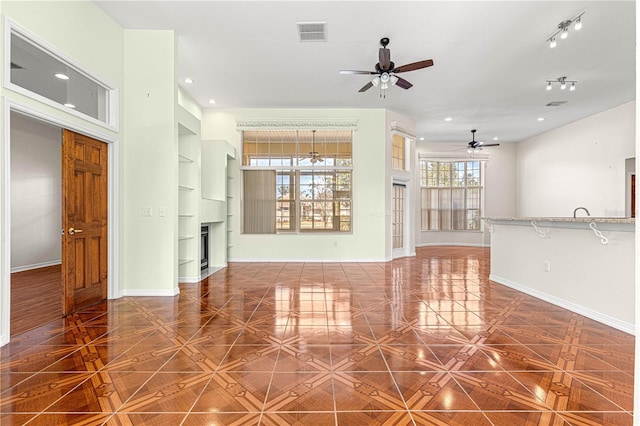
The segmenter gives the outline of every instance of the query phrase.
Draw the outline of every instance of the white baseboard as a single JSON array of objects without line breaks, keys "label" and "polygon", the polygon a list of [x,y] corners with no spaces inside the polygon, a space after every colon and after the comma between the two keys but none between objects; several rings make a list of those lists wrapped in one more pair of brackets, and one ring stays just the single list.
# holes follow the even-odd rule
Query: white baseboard
[{"label": "white baseboard", "polygon": [[50,266],[58,265],[62,264],[61,259],[56,259],[51,261],[32,264],[14,267],[11,268],[11,273],[20,272],[47,267]]},{"label": "white baseboard", "polygon": [[377,259],[344,259],[340,258],[336,259],[272,259],[250,258],[230,258],[227,262],[233,262],[242,263],[246,262],[267,263],[285,263],[289,262],[294,263],[359,263],[367,263],[386,262],[385,258]]},{"label": "white baseboard", "polygon": [[151,296],[172,297],[179,294],[179,289],[180,288],[176,287],[172,290],[148,289],[125,289],[121,291],[121,296],[132,296],[136,297],[145,296]]},{"label": "white baseboard", "polygon": [[439,242],[435,243],[426,243],[416,244],[416,247],[425,247],[442,246],[444,247],[449,246],[472,247],[479,247],[481,248],[490,247],[490,244],[486,244],[482,243],[478,244],[470,243],[454,243]]},{"label": "white baseboard", "polygon": [[489,279],[493,281],[545,301],[589,318],[627,333],[635,335],[636,326],[632,323],[626,322],[583,306],[559,298],[517,283],[502,277],[490,274]]},{"label": "white baseboard", "polygon": [[9,343],[9,336],[1,335],[0,336],[0,348],[8,343]]},{"label": "white baseboard", "polygon": [[202,279],[198,276],[199,277],[178,277],[178,281],[179,283],[190,284],[195,284],[200,282],[201,280]]}]

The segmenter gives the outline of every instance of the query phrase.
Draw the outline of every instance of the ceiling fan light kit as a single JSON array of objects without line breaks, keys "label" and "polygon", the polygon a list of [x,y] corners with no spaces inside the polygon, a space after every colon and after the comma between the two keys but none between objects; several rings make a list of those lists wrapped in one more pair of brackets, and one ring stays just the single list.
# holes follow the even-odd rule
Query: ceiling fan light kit
[{"label": "ceiling fan light kit", "polygon": [[381,48],[379,48],[379,61],[374,67],[376,71],[340,70],[340,74],[353,74],[376,75],[373,79],[362,87],[358,92],[364,92],[373,87],[380,88],[380,98],[386,98],[386,91],[389,87],[394,85],[406,90],[414,86],[409,82],[395,74],[412,71],[432,66],[434,61],[430,59],[416,62],[396,67],[393,61],[390,60],[390,50],[386,47],[389,43],[389,38],[385,37],[380,40]]},{"label": "ceiling fan light kit", "polygon": [[584,14],[584,11],[579,14],[571,19],[562,21],[557,25],[557,29],[545,40],[549,43],[549,48],[555,48],[557,45],[557,40],[558,34],[561,39],[566,39],[568,36],[570,26],[574,23],[574,30],[577,31],[582,28],[582,23],[581,19]]}]

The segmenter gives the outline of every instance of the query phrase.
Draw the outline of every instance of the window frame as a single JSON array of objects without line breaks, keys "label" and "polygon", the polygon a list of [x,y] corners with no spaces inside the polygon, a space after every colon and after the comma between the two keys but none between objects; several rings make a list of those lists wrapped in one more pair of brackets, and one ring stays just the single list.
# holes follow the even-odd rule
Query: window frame
[{"label": "window frame", "polygon": [[[77,62],[66,55],[61,51],[44,40],[9,19],[4,17],[4,32],[3,85],[6,89],[20,94],[56,109],[112,131],[119,131],[119,89],[113,84],[91,72]],[[32,91],[11,81],[11,61],[12,39],[14,35],[50,57],[58,61],[94,83],[102,87],[105,91],[105,117],[104,121],[75,109],[67,107],[56,101]]]},{"label": "window frame", "polygon": [[[278,222],[282,223],[285,221],[283,216],[276,212],[276,234],[325,234],[329,233],[342,234],[353,234],[353,218],[353,129],[339,129],[350,131],[349,151],[350,155],[347,161],[348,165],[334,165],[339,161],[335,160],[331,166],[317,163],[308,165],[300,165],[300,145],[304,143],[299,139],[300,132],[312,130],[307,128],[287,129],[296,132],[296,145],[294,157],[291,165],[272,165],[273,156],[269,153],[265,157],[267,165],[250,165],[255,161],[250,157],[245,157],[244,144],[244,130],[241,139],[241,144],[243,163],[240,167],[241,172],[248,170],[276,170],[276,185],[274,189],[277,193],[280,183],[279,176],[289,175],[289,191],[293,190],[293,199],[288,202],[293,203],[294,208],[289,208],[289,223],[295,224],[288,229],[278,229]],[[309,199],[302,196],[302,189],[301,176],[307,173],[312,174],[332,174],[332,182],[331,187],[332,198],[325,201],[313,198]],[[321,203],[332,203],[332,228],[324,228],[310,229],[302,227],[303,215],[303,203]],[[341,189],[338,189],[338,181],[340,172],[348,174],[349,190],[348,198],[340,198],[335,195]],[[340,231],[342,206],[343,203],[349,203],[348,214],[349,231]],[[241,214],[244,218],[244,190],[241,196]],[[275,204],[279,205],[284,202],[277,199]],[[331,131],[336,129],[317,129]],[[327,159],[332,155],[324,154]],[[244,228],[240,231],[244,234]]]},{"label": "window frame", "polygon": [[[485,175],[484,171],[486,158],[452,158],[420,157],[419,162],[420,212],[420,224],[421,232],[483,232],[484,223],[480,220],[484,211]],[[440,217],[438,221],[438,229],[425,228],[424,213],[429,210],[437,210],[440,215],[443,211],[448,212],[449,229],[442,229]],[[464,209],[457,209],[462,210],[464,215],[462,220],[465,225],[465,229],[454,229],[455,221],[454,214],[456,210],[453,208],[454,200],[453,194],[455,190],[463,190]],[[425,190],[437,190],[430,193],[436,192],[440,204],[440,192],[447,193],[448,209],[437,208],[433,209],[425,208]],[[477,167],[478,185],[468,185],[468,163],[477,163]],[[465,182],[460,186],[460,180],[454,178],[454,167],[455,163],[464,163],[462,174]],[[477,202],[477,207],[469,207],[469,190],[478,191]],[[428,177],[428,163],[436,163],[438,168],[435,175],[435,182]],[[443,164],[449,165],[447,176],[442,177],[448,180],[445,184],[441,184],[440,180],[442,174],[439,166]],[[469,223],[473,220],[478,220],[478,229],[469,229]],[[478,211],[474,219],[469,218],[469,211]],[[458,185],[453,184],[457,181]]]}]

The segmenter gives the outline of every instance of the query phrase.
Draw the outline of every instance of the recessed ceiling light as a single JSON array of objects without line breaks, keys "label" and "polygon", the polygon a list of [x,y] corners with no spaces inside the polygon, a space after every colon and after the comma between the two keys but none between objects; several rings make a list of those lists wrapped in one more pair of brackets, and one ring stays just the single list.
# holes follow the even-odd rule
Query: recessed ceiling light
[{"label": "recessed ceiling light", "polygon": [[70,103],[65,103],[64,106],[70,108],[74,109],[75,107],[75,105]]},{"label": "recessed ceiling light", "polygon": [[494,137],[493,140],[496,141],[500,139],[498,137]]},{"label": "recessed ceiling light", "polygon": [[539,121],[543,121],[546,119],[544,117],[540,117],[536,120]]},{"label": "recessed ceiling light", "polygon": [[453,120],[452,119],[451,117],[447,117],[443,120],[448,122]]},{"label": "recessed ceiling light", "polygon": [[193,84],[194,82],[194,80],[190,78],[186,78],[185,77],[184,82],[188,84]]},{"label": "recessed ceiling light", "polygon": [[216,104],[216,101],[213,99],[209,99],[209,104]]},{"label": "recessed ceiling light", "polygon": [[424,140],[424,137],[420,137],[419,140],[422,141]]},{"label": "recessed ceiling light", "polygon": [[69,78],[66,74],[60,73],[56,73],[55,76],[56,77],[59,79],[64,80],[69,80]]}]

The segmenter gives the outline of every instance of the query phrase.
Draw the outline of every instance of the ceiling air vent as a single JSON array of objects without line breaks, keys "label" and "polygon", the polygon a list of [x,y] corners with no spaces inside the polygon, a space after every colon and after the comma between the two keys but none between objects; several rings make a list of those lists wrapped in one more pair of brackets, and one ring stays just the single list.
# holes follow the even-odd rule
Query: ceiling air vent
[{"label": "ceiling air vent", "polygon": [[553,106],[555,107],[560,106],[568,102],[569,101],[552,101],[545,105],[548,106]]},{"label": "ceiling air vent", "polygon": [[327,22],[298,22],[297,25],[298,29],[299,39],[302,42],[323,41],[327,41],[327,35],[326,31],[327,27]]}]

